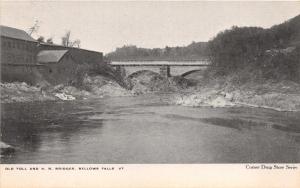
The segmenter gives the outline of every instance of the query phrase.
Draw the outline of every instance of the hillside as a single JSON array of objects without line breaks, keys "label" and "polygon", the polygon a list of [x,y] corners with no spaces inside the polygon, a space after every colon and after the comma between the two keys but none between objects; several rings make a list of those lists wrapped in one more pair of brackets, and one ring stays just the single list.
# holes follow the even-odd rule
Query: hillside
[{"label": "hillside", "polygon": [[213,66],[208,70],[213,77],[234,75],[240,84],[251,81],[257,82],[265,80],[279,81],[288,80],[300,82],[300,48],[299,44],[300,38],[300,15],[283,23],[267,29],[256,27],[232,27],[231,29],[220,32],[219,34],[208,43],[209,56]]},{"label": "hillside", "polygon": [[268,31],[274,34],[274,42],[278,44],[282,47],[295,46],[299,46],[300,44],[300,15],[297,16],[281,24],[271,27]]},{"label": "hillside", "polygon": [[202,78],[198,82],[198,88],[193,92],[187,95],[179,95],[175,102],[176,104],[190,106],[207,106],[221,107],[242,106],[268,108],[280,111],[300,111],[300,47],[299,43],[300,35],[300,16],[297,16],[285,22],[267,29],[256,27],[235,27],[221,32],[208,43],[209,57],[212,62],[212,66],[206,70]]},{"label": "hillside", "polygon": [[137,61],[142,61],[165,60],[179,61],[192,60],[201,60],[206,59],[208,54],[206,49],[207,45],[207,42],[193,42],[187,46],[178,47],[170,47],[166,46],[165,48],[156,48],[150,49],[144,48],[140,48],[136,46],[132,45],[126,45],[120,48],[118,48],[114,51],[110,53],[106,54],[106,56],[105,56],[108,60],[115,61],[128,61],[132,60]]}]

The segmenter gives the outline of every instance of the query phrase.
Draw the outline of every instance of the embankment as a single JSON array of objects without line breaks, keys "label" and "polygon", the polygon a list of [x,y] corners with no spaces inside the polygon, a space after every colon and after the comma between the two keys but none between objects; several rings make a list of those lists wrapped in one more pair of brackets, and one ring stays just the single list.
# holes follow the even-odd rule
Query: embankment
[{"label": "embankment", "polygon": [[83,82],[81,86],[77,86],[65,85],[62,84],[54,86],[35,86],[29,85],[24,82],[2,83],[0,84],[1,90],[1,103],[24,102],[38,101],[55,100],[71,100],[78,99],[97,98],[101,98],[109,96],[128,96],[132,95],[130,91],[120,86],[118,82],[110,78],[98,75],[99,76],[85,76],[82,82]]},{"label": "embankment", "polygon": [[141,71],[136,73],[129,78],[130,87],[132,91],[132,93],[136,95],[148,93],[167,92],[178,92],[182,90],[184,90],[192,86],[193,86],[193,82],[180,76],[170,77],[168,78],[164,77],[157,73],[150,71],[148,71],[144,70],[146,71]]},{"label": "embankment", "polygon": [[[172,92],[174,96],[172,104],[197,107],[198,106],[224,107],[243,106],[269,108],[281,111],[300,111],[300,84],[292,81],[283,81],[279,82],[265,81],[261,83],[253,82],[248,82],[241,84],[236,84],[232,77],[215,78],[208,81],[203,81],[203,74],[200,78],[195,86],[195,79],[187,79],[179,76],[175,77],[166,78],[156,73],[149,71],[142,71],[121,82],[128,84],[127,87],[121,86],[121,84],[114,79],[103,75],[85,76],[80,85],[74,86],[69,85],[43,86],[45,85],[33,86],[29,85],[23,82],[5,83],[0,83],[1,91],[1,103],[22,102],[40,101],[51,100],[68,100],[97,98],[110,97],[131,96],[149,93],[168,93]],[[198,75],[190,75],[191,78],[196,78]]]},{"label": "embankment", "polygon": [[289,81],[274,82],[270,81],[266,81],[263,83],[258,83],[248,82],[241,85],[234,84],[228,76],[227,78],[219,78],[203,84],[198,86],[192,92],[183,94],[178,94],[174,99],[174,103],[180,105],[197,107],[198,106],[224,107],[241,106],[255,107],[266,108],[272,109],[280,111],[300,111],[300,84],[295,82]]}]

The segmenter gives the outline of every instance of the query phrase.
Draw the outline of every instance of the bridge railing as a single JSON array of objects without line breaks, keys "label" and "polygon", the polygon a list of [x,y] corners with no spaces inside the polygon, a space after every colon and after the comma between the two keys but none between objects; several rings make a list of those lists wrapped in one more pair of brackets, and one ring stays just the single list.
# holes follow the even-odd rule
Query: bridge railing
[{"label": "bridge railing", "polygon": [[128,62],[109,62],[110,65],[115,66],[209,66],[210,64],[210,62],[208,61],[195,61],[181,62],[177,62],[159,61],[148,61],[143,62],[135,61],[130,61]]}]

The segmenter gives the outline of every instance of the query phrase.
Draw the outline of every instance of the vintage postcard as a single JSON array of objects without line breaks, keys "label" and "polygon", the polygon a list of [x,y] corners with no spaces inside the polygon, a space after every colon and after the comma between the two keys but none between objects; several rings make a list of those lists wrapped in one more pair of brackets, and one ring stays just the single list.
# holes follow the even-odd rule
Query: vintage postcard
[{"label": "vintage postcard", "polygon": [[300,187],[300,1],[283,2],[263,1],[116,1],[0,1],[1,65],[1,145],[0,188],[27,187],[185,187]]}]

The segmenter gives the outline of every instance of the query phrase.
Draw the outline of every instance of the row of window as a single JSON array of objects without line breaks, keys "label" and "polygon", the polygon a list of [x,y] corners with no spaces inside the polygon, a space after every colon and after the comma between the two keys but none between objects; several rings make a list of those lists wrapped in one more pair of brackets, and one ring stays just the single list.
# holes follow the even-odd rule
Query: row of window
[{"label": "row of window", "polygon": [[36,45],[32,43],[27,43],[16,41],[2,41],[2,44],[3,48],[11,49],[12,48],[25,50],[30,51],[35,51],[36,49]]},{"label": "row of window", "polygon": [[4,56],[3,61],[7,63],[14,63],[18,64],[29,63],[34,63],[35,61],[35,56],[33,55],[18,55],[10,54],[6,54],[6,56]]}]

